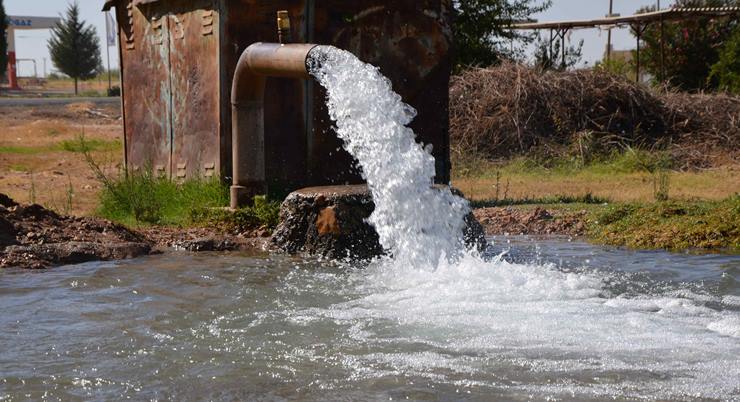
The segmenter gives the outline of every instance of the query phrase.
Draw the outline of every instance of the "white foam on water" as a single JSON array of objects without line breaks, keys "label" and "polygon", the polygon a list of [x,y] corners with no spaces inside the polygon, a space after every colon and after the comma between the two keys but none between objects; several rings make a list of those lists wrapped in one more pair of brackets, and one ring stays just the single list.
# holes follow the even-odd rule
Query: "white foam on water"
[{"label": "white foam on water", "polygon": [[422,377],[434,382],[519,391],[526,395],[548,395],[659,399],[700,398],[732,399],[740,397],[740,343],[738,313],[707,307],[703,294],[694,298],[674,297],[670,293],[629,297],[612,295],[607,285],[619,279],[590,271],[564,272],[553,267],[502,262],[487,262],[466,254],[454,263],[442,262],[434,272],[400,266],[390,258],[379,260],[350,274],[349,300],[327,307],[294,311],[290,321],[317,325],[326,320],[346,329],[346,345],[352,352],[343,351],[344,365],[353,371],[355,380],[397,376]]},{"label": "white foam on water", "polygon": [[[348,52],[324,46],[313,53],[312,73],[327,90],[329,113],[348,152],[358,160],[377,207],[369,220],[378,231],[382,245],[392,253],[351,274],[351,300],[330,307],[296,311],[289,320],[307,325],[327,319],[345,327],[353,345],[366,345],[367,353],[357,352],[345,355],[345,365],[354,369],[357,377],[370,378],[391,375],[416,375],[453,384],[472,384],[521,389],[527,394],[569,395],[661,399],[703,397],[725,399],[740,397],[740,349],[738,312],[714,309],[700,296],[692,297],[689,292],[617,297],[608,291],[606,274],[561,271],[549,266],[513,264],[502,261],[487,261],[462,249],[463,216],[469,211],[467,203],[447,190],[433,191],[434,159],[414,138],[414,134],[407,126],[415,115],[376,68],[360,61]],[[737,301],[728,299],[728,307]]]}]

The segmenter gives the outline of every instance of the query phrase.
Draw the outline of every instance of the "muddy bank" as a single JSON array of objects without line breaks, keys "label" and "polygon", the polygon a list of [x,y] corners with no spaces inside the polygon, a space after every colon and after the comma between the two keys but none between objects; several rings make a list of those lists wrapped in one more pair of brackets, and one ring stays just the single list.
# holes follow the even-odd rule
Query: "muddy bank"
[{"label": "muddy bank", "polygon": [[550,210],[539,207],[529,210],[510,207],[491,207],[489,208],[481,208],[474,210],[474,214],[483,227],[487,235],[554,235],[585,236],[587,231],[587,211],[572,211]]},{"label": "muddy bank", "polygon": [[201,252],[214,251],[218,252],[237,251],[268,251],[271,232],[265,229],[258,229],[253,231],[238,233],[217,228],[184,228],[162,227],[150,227],[142,230],[142,234],[154,244],[155,250],[162,251],[170,249],[193,252]]},{"label": "muddy bank", "polygon": [[187,228],[153,227],[136,231],[103,219],[85,217],[63,216],[39,205],[21,205],[0,192],[0,268],[12,267],[34,269],[96,261],[104,261],[125,259],[172,250],[196,252],[213,251],[264,251],[268,249],[270,232],[260,228],[250,232],[234,233],[218,228]]},{"label": "muddy bank", "polygon": [[44,268],[57,265],[74,264],[92,261],[126,259],[148,254],[152,249],[152,243],[143,236],[124,227],[106,220],[84,217],[61,216],[39,205],[20,205],[5,195],[0,193],[0,267]]}]

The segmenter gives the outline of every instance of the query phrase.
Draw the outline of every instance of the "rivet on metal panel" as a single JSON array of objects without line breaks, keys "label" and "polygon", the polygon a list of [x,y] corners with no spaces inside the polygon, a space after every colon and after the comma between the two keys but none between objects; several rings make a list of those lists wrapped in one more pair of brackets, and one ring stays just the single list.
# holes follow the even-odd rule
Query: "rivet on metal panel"
[{"label": "rivet on metal panel", "polygon": [[214,25],[214,10],[202,10],[202,35],[205,36],[213,34],[214,29],[213,25]]},{"label": "rivet on metal panel", "polygon": [[211,162],[212,163],[208,163],[204,164],[205,176],[207,177],[211,177],[214,175],[215,171],[215,163]]}]

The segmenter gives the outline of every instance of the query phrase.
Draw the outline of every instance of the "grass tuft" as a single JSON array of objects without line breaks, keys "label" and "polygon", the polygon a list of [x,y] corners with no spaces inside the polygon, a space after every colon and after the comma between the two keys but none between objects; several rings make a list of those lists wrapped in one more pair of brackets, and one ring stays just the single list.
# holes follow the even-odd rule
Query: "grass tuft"
[{"label": "grass tuft", "polygon": [[197,208],[213,208],[225,206],[228,202],[228,187],[217,179],[204,180],[200,179],[192,179],[181,183],[177,183],[166,178],[156,176],[150,171],[145,171],[141,173],[122,174],[119,178],[102,180],[104,185],[100,197],[100,203],[98,214],[108,219],[129,225],[171,225],[180,226],[188,224],[191,215],[191,211]]}]

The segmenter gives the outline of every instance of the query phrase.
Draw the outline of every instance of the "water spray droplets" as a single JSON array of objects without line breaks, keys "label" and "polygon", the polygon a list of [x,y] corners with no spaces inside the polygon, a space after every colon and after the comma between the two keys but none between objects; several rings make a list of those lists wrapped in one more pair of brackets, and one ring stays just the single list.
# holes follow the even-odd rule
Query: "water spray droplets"
[{"label": "water spray droplets", "polygon": [[416,115],[416,110],[403,102],[401,96],[394,92],[390,81],[379,72],[378,68],[362,62],[349,52],[326,46],[319,46],[309,56],[309,71],[327,91],[327,104],[330,117],[335,122],[337,135],[343,141],[345,149],[358,161],[373,197],[376,207],[369,220],[378,232],[382,246],[391,252],[397,262],[418,268],[435,269],[442,258],[453,260],[459,257],[464,249],[463,235],[464,217],[470,210],[465,200],[451,193],[450,188],[435,188],[431,187],[435,174],[435,161],[430,149],[416,142],[414,132],[407,126]]}]

